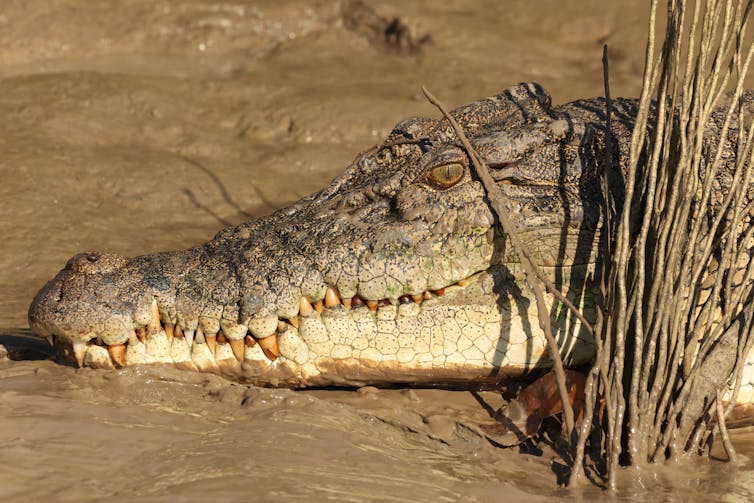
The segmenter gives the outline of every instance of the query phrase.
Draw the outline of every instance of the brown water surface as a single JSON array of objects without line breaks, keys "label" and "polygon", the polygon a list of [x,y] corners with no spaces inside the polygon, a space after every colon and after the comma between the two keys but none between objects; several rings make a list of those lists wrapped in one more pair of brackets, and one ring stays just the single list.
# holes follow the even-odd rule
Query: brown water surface
[{"label": "brown water surface", "polygon": [[[610,43],[612,94],[634,96],[639,92],[646,27],[646,2],[560,1],[368,1],[381,18],[399,17],[413,36],[390,48],[376,33],[368,15],[335,1],[118,1],[30,0],[3,3],[0,16],[0,338],[11,358],[0,358],[0,499],[9,501],[166,500],[347,501],[532,501],[555,498],[589,500],[606,496],[593,486],[578,490],[557,489],[558,462],[549,450],[521,455],[517,449],[498,449],[462,428],[463,421],[484,420],[502,402],[498,394],[426,390],[295,391],[248,388],[212,376],[154,368],[106,372],[66,367],[51,360],[45,345],[27,337],[26,309],[35,292],[74,254],[89,249],[129,255],[183,248],[205,241],[222,227],[270,212],[322,187],[359,152],[382,140],[394,123],[411,115],[438,115],[420,96],[423,83],[451,107],[497,92],[519,81],[536,80],[552,93],[554,103],[602,94],[601,45]],[[620,499],[753,501],[754,497],[754,433],[741,429],[733,434],[742,461],[734,466],[713,460],[622,474]]]}]

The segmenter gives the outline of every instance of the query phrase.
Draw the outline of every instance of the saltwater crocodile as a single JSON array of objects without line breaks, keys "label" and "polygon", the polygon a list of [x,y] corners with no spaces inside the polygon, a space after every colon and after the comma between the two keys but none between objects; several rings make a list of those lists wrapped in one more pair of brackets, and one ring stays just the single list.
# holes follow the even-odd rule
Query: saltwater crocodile
[{"label": "saltwater crocodile", "polygon": [[[247,382],[271,386],[309,386],[405,383],[480,387],[551,366],[544,338],[537,323],[536,307],[509,242],[498,231],[482,186],[471,173],[468,159],[448,121],[414,117],[397,124],[383,144],[361,155],[324,189],[266,217],[220,231],[208,244],[182,251],[127,258],[112,254],[90,253],[77,255],[38,293],[29,310],[29,324],[37,335],[49,338],[61,355],[80,365],[109,368],[148,363],[170,363],[188,369],[216,372]],[[594,316],[593,280],[601,222],[600,176],[605,150],[605,100],[586,98],[553,108],[547,93],[538,84],[518,84],[497,95],[457,108],[452,112],[486,163],[503,193],[520,237],[543,269],[589,318]],[[585,329],[557,302],[550,302],[551,314],[566,364],[574,366],[589,361],[594,347]],[[617,145],[614,161],[624,172],[637,100],[615,99],[611,134]],[[753,366],[747,366],[739,402],[751,400]]]}]

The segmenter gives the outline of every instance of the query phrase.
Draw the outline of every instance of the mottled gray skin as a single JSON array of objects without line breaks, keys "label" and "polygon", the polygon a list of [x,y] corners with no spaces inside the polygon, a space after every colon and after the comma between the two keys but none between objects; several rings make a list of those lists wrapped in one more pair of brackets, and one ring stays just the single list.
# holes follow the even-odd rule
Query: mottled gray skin
[{"label": "mottled gray skin", "polygon": [[[441,297],[434,296],[421,307],[436,318],[468,301],[471,311],[478,305],[491,305],[502,317],[500,334],[513,308],[535,320],[525,287],[521,286],[518,262],[504,236],[493,237],[493,218],[480,183],[471,174],[467,157],[446,120],[415,118],[398,123],[382,146],[357,157],[353,164],[321,191],[267,217],[222,230],[209,243],[189,250],[128,258],[96,253],[75,256],[37,295],[29,310],[29,324],[37,335],[90,343],[96,337],[109,346],[133,341],[134,330],[149,323],[151,301],[156,298],[161,322],[212,335],[221,330],[229,340],[243,339],[249,333],[257,341],[286,331],[288,319],[297,319],[302,296],[313,303],[323,299],[328,286],[337,287],[340,297],[379,301],[387,315],[401,317],[401,306],[388,313],[389,307],[409,303],[408,296],[438,291],[481,272],[483,279],[467,292]],[[586,99],[551,108],[548,94],[538,84],[518,84],[500,94],[455,109],[452,113],[488,164],[524,242],[556,283],[582,304],[589,304],[591,267],[598,258],[601,194],[599,186],[605,147],[605,100]],[[418,382],[475,380],[479,374],[444,375],[438,365],[422,379],[397,364],[375,378],[325,377],[340,360],[328,358],[326,365],[317,351],[318,379],[306,379],[291,365],[286,371],[271,369],[269,382],[257,372],[246,376],[257,383],[295,385],[382,382]],[[611,134],[616,139],[615,164],[624,172],[637,100],[615,99]],[[517,372],[505,371],[505,354],[498,360],[488,359],[484,372],[498,380]],[[436,177],[450,165],[460,165],[463,173],[447,187]],[[342,365],[367,369],[355,349]],[[521,372],[538,366],[542,355],[533,353]],[[341,306],[332,313],[352,317],[367,308],[347,310]],[[622,176],[612,181],[616,193],[622,192]],[[553,319],[562,325],[566,318],[554,308]],[[301,335],[310,346],[310,335],[302,328]]]}]

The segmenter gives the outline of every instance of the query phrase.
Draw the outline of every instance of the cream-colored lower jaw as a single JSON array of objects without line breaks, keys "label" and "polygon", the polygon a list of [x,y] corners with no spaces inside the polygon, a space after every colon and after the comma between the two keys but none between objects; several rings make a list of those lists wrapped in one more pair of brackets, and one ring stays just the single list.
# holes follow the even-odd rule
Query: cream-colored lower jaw
[{"label": "cream-colored lower jaw", "polygon": [[[536,369],[548,368],[551,363],[546,351],[546,340],[538,327],[535,303],[528,301],[526,292],[514,288],[495,296],[489,294],[492,277],[483,275],[482,282],[478,277],[422,298],[422,302],[383,303],[373,309],[369,306],[347,308],[342,303],[302,312],[294,319],[278,322],[277,330],[270,336],[258,339],[251,335],[227,337],[222,330],[215,334],[205,334],[200,327],[193,331],[160,321],[157,306],[153,305],[152,320],[133,334],[124,344],[106,345],[98,337],[85,342],[63,336],[49,336],[60,356],[81,366],[106,369],[145,364],[169,364],[183,369],[219,373],[232,379],[268,386],[287,386],[291,387],[404,383],[419,385],[449,385],[473,388],[494,385],[508,378],[522,376]],[[577,321],[560,315],[558,322],[569,329],[560,334],[563,360],[573,366],[588,362],[593,354],[593,343]],[[751,406],[745,413],[754,416],[754,350],[748,357],[736,403]]]}]

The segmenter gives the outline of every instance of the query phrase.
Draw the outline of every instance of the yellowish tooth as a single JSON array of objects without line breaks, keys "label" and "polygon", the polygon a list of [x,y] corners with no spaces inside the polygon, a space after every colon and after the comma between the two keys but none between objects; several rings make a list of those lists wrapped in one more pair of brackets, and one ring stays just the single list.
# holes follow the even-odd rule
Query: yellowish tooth
[{"label": "yellowish tooth", "polygon": [[72,344],[73,353],[79,367],[83,367],[84,360],[86,352],[87,346],[85,342],[77,341],[73,341]]},{"label": "yellowish tooth", "polygon": [[414,294],[416,295],[412,295],[412,298],[415,303],[420,304],[422,303],[424,299],[424,295],[422,294]]},{"label": "yellowish tooth", "polygon": [[432,294],[428,291],[425,291],[423,294],[424,301],[425,300],[429,300],[432,298]]},{"label": "yellowish tooth", "polygon": [[244,339],[244,342],[246,346],[250,347],[254,347],[257,343],[257,341],[250,335],[246,335]]},{"label": "yellowish tooth", "polygon": [[352,306],[352,299],[350,298],[346,298],[342,299],[343,306],[348,310],[350,310]]},{"label": "yellowish tooth", "polygon": [[173,341],[172,340],[175,335],[174,331],[175,327],[175,325],[167,323],[164,325],[164,329],[169,341]]},{"label": "yellowish tooth", "polygon": [[126,345],[122,344],[108,346],[108,351],[111,358],[117,367],[121,368],[126,366]]},{"label": "yellowish tooth", "polygon": [[147,325],[147,333],[152,334],[159,332],[162,328],[161,326],[158,307],[156,299],[153,299],[150,307],[151,317],[149,322]]},{"label": "yellowish tooth", "polygon": [[329,308],[334,307],[340,305],[341,301],[340,297],[334,288],[328,287],[326,290],[324,301],[324,306]]},{"label": "yellowish tooth", "polygon": [[368,307],[370,311],[376,311],[379,305],[379,301],[375,300],[366,300],[367,307]]},{"label": "yellowish tooth", "polygon": [[142,343],[146,343],[146,328],[144,327],[140,327],[142,328],[137,328],[135,332],[137,337]]},{"label": "yellowish tooth", "polygon": [[46,339],[48,343],[51,347],[54,347],[55,340],[55,336],[53,335],[49,335],[51,336],[47,336]]},{"label": "yellowish tooth", "polygon": [[323,303],[322,300],[318,300],[320,301],[316,301],[313,305],[314,309],[319,313],[322,313],[324,309]]},{"label": "yellowish tooth", "polygon": [[294,327],[298,329],[300,324],[300,321],[298,316],[293,316],[295,317],[291,318],[288,320],[290,324]]},{"label": "yellowish tooth", "polygon": [[310,316],[314,311],[313,307],[309,301],[306,297],[301,297],[299,311],[301,316]]},{"label": "yellowish tooth", "polygon": [[278,332],[282,332],[286,329],[288,325],[289,324],[284,321],[280,320],[278,322],[277,330]]},{"label": "yellowish tooth", "polygon": [[219,344],[226,344],[230,341],[229,340],[225,334],[221,331],[217,334],[216,338],[216,342]]},{"label": "yellowish tooth", "polygon": [[236,358],[239,362],[243,362],[244,360],[245,344],[244,339],[240,339],[236,340],[230,340],[229,342],[233,353]]},{"label": "yellowish tooth", "polygon": [[274,334],[270,336],[257,341],[265,355],[272,361],[276,360],[279,355],[279,350],[278,345],[277,336],[278,335]]},{"label": "yellowish tooth", "polygon": [[181,325],[175,325],[173,331],[173,336],[176,337],[184,337],[184,334],[180,326]]},{"label": "yellowish tooth", "polygon": [[204,337],[206,345],[207,343],[208,348],[214,357],[217,341],[217,339],[216,335],[211,335],[205,334]]},{"label": "yellowish tooth", "polygon": [[457,282],[457,285],[463,287],[467,286],[469,283],[468,279],[462,279]]}]

